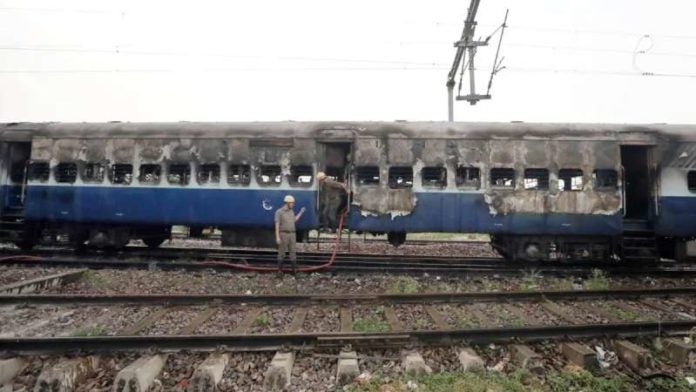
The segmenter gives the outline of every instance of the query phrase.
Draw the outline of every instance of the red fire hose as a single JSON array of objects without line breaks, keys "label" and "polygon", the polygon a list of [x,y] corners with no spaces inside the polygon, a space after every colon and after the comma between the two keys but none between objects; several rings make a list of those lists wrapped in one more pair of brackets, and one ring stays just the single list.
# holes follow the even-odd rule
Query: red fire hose
[{"label": "red fire hose", "polygon": [[[217,266],[221,266],[253,272],[293,272],[292,268],[288,267],[283,268],[271,267],[255,267],[244,264],[232,263],[220,261],[200,261],[199,263],[203,265]],[[334,264],[340,242],[344,221],[347,212],[345,209],[341,214],[338,225],[336,241],[335,241],[333,250],[330,257],[326,263],[317,266],[297,268],[296,272],[313,272],[327,268]]]}]

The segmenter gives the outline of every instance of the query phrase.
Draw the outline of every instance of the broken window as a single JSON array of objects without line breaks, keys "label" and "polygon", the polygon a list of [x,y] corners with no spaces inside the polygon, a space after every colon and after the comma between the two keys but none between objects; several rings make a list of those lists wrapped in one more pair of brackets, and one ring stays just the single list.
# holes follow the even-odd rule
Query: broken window
[{"label": "broken window", "polygon": [[100,163],[86,163],[83,168],[82,173],[82,179],[84,182],[99,183],[103,182],[105,175],[106,169],[104,164]]},{"label": "broken window", "polygon": [[611,169],[598,169],[593,172],[594,189],[599,190],[613,190],[617,188],[618,184],[618,175],[616,171]]},{"label": "broken window", "polygon": [[694,192],[696,192],[696,171],[693,171],[693,170],[688,172],[687,178],[687,182],[689,191]]},{"label": "broken window", "polygon": [[510,168],[493,168],[490,173],[491,187],[497,187],[514,188],[515,184],[515,173],[514,169]]},{"label": "broken window", "polygon": [[581,169],[561,169],[559,172],[558,189],[561,191],[582,191],[584,183],[583,177],[583,173]]},{"label": "broken window", "polygon": [[250,185],[250,176],[251,170],[249,165],[241,165],[233,164],[228,167],[228,171],[227,175],[228,179],[228,183],[232,185]]},{"label": "broken window", "polygon": [[280,185],[282,181],[282,173],[280,165],[262,165],[259,169],[257,180],[260,185],[264,185],[275,186]]},{"label": "broken window", "polygon": [[113,164],[111,167],[110,177],[111,175],[111,181],[113,184],[130,185],[132,181],[133,173],[133,165],[129,164]]},{"label": "broken window", "polygon": [[388,183],[390,188],[396,189],[401,188],[411,188],[413,185],[413,168],[409,166],[405,166],[403,167],[390,167],[389,172]]},{"label": "broken window", "polygon": [[33,162],[29,164],[28,175],[28,180],[30,181],[43,182],[47,182],[49,179],[50,171],[49,162]]},{"label": "broken window", "polygon": [[144,164],[140,166],[139,179],[140,183],[147,184],[159,184],[161,175],[161,166],[157,164]]},{"label": "broken window", "polygon": [[476,167],[457,167],[456,174],[456,185],[462,187],[471,187],[480,188],[480,169]]},{"label": "broken window", "polygon": [[434,187],[447,187],[447,172],[446,168],[442,167],[424,167],[421,172],[422,178],[422,182],[423,186]]},{"label": "broken window", "polygon": [[172,185],[188,185],[190,180],[191,169],[190,164],[186,163],[182,163],[180,164],[170,164],[169,169],[167,175],[167,181]]},{"label": "broken window", "polygon": [[199,184],[216,184],[220,183],[220,164],[204,164],[199,166],[197,175]]},{"label": "broken window", "polygon": [[379,167],[375,166],[364,166],[356,168],[356,179],[358,185],[379,185],[380,181],[380,172]]},{"label": "broken window", "polygon": [[306,165],[299,165],[297,166],[292,166],[290,169],[290,174],[289,181],[291,185],[296,186],[310,186],[312,182],[313,178],[313,170],[312,166]]},{"label": "broken window", "polygon": [[536,168],[532,168],[528,169],[525,169],[524,176],[524,189],[529,190],[548,190],[549,186],[549,173],[548,169]]},{"label": "broken window", "polygon": [[77,164],[73,162],[68,162],[64,163],[60,163],[55,167],[54,172],[55,179],[57,183],[75,183],[77,176]]}]

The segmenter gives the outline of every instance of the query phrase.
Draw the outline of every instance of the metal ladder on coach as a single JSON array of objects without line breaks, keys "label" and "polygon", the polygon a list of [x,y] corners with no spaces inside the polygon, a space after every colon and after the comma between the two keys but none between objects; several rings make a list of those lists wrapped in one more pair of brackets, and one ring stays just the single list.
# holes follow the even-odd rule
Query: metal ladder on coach
[{"label": "metal ladder on coach", "polygon": [[635,262],[648,262],[659,261],[660,257],[657,241],[654,231],[650,230],[640,230],[636,231],[632,230],[630,231],[624,231],[624,234],[622,238],[622,258],[624,261]]},{"label": "metal ladder on coach", "polygon": [[24,241],[25,232],[24,219],[24,211],[23,207],[5,207],[0,215],[0,238],[13,242],[20,243]]}]

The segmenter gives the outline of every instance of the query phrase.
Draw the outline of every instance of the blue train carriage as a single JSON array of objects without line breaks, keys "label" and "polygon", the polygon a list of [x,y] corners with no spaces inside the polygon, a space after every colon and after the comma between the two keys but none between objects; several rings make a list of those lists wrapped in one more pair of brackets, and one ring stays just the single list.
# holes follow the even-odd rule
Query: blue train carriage
[{"label": "blue train carriage", "polygon": [[507,258],[527,261],[619,258],[637,260],[655,259],[661,254],[675,257],[683,254],[684,242],[696,233],[690,218],[693,183],[691,152],[696,128],[692,126],[641,126],[574,124],[479,123],[195,123],[7,124],[0,126],[2,149],[3,219],[1,228],[14,236],[7,237],[25,248],[42,239],[64,239],[78,246],[119,247],[138,237],[154,248],[168,237],[172,225],[187,225],[195,232],[208,225],[223,229],[223,245],[272,246],[273,213],[287,192],[309,209],[298,225],[299,240],[318,225],[319,190],[313,175],[320,169],[336,179],[352,183],[347,227],[358,232],[387,233],[394,246],[404,242],[408,232],[470,232],[491,234],[493,246]]}]

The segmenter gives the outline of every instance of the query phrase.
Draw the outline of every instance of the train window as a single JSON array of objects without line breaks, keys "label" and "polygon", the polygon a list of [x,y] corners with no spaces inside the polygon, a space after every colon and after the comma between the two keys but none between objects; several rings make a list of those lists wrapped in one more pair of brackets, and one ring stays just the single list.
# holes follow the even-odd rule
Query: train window
[{"label": "train window", "polygon": [[693,170],[688,172],[687,179],[687,183],[689,191],[694,192],[696,192],[696,171],[693,171]]},{"label": "train window", "polygon": [[524,176],[524,189],[529,190],[548,190],[549,186],[549,173],[548,169],[536,168],[525,169]]},{"label": "train window", "polygon": [[56,182],[61,183],[75,183],[77,176],[77,164],[72,162],[67,162],[65,163],[60,163],[56,166],[54,170],[54,174]]},{"label": "train window", "polygon": [[46,182],[49,180],[50,170],[48,162],[33,162],[29,164],[28,175],[28,180],[31,181],[42,182]]},{"label": "train window", "polygon": [[423,186],[432,187],[447,187],[447,172],[446,168],[442,167],[424,167],[421,172]]},{"label": "train window", "polygon": [[617,188],[618,184],[618,175],[616,171],[611,169],[597,169],[593,173],[594,188],[598,190],[613,190]]},{"label": "train window", "polygon": [[190,181],[191,169],[190,164],[186,163],[181,163],[179,164],[170,164],[169,169],[167,175],[167,181],[172,185],[188,185]]},{"label": "train window", "polygon": [[106,169],[104,164],[100,163],[86,163],[82,170],[82,180],[85,182],[95,183],[99,183],[103,182],[105,175]]},{"label": "train window", "polygon": [[380,181],[380,172],[379,167],[375,166],[364,166],[356,168],[356,178],[358,185],[379,185]]},{"label": "train window", "polygon": [[514,169],[510,168],[492,168],[490,174],[491,186],[496,187],[514,188],[515,184],[515,173]]},{"label": "train window", "polygon": [[583,188],[583,173],[581,169],[561,169],[559,172],[558,189],[561,191],[581,191]]},{"label": "train window", "polygon": [[413,168],[409,166],[404,166],[402,167],[390,167],[389,172],[388,183],[390,188],[396,189],[403,188],[411,188],[413,185]]},{"label": "train window", "polygon": [[311,186],[313,179],[313,170],[312,166],[306,165],[300,165],[296,166],[291,166],[290,170],[290,174],[289,181],[291,185],[296,186]]},{"label": "train window", "polygon": [[133,173],[133,165],[129,164],[114,164],[111,166],[110,177],[112,184],[130,185],[132,181]]},{"label": "train window", "polygon": [[257,180],[260,185],[273,186],[277,186],[281,184],[282,180],[282,173],[280,165],[264,165],[259,168]]},{"label": "train window", "polygon": [[456,176],[456,185],[462,187],[471,187],[480,188],[480,169],[476,167],[457,167]]},{"label": "train window", "polygon": [[249,165],[241,165],[233,164],[228,167],[228,171],[227,175],[228,179],[228,183],[232,185],[250,185],[251,170]]},{"label": "train window", "polygon": [[219,164],[201,164],[198,169],[197,176],[199,184],[216,184],[220,183],[220,172],[221,172]]},{"label": "train window", "polygon": [[159,184],[161,175],[161,166],[157,164],[144,164],[140,166],[139,179],[140,183],[147,184]]}]

